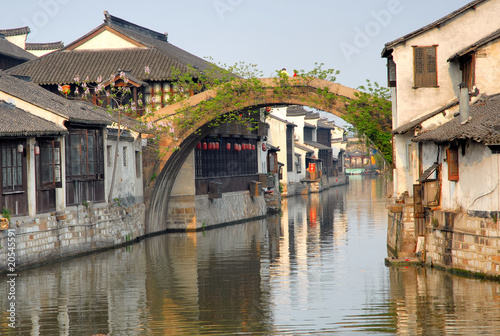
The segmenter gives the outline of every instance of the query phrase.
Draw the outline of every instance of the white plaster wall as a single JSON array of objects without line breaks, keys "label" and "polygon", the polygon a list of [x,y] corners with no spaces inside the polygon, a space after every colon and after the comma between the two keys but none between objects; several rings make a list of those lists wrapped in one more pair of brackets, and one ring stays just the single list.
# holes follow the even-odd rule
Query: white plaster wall
[{"label": "white plaster wall", "polygon": [[25,47],[25,43],[27,38],[27,34],[22,35],[10,36],[4,38],[8,41],[23,49],[24,51]]},{"label": "white plaster wall", "polygon": [[181,169],[178,174],[171,192],[171,196],[195,195],[195,155],[193,149],[190,154],[183,164]]},{"label": "white plaster wall", "polygon": [[[454,19],[440,26],[409,40],[404,44],[397,45],[394,49],[393,55],[397,68],[397,89],[396,94],[397,112],[395,127],[398,127],[438,108],[455,98],[458,93],[457,80],[459,75],[458,68],[449,64],[447,60],[450,56],[498,29],[500,25],[496,19],[500,16],[500,1],[492,0],[478,5],[476,10],[470,10]],[[413,88],[413,46],[431,46],[437,44],[438,80],[439,88]]]},{"label": "white plaster wall", "polygon": [[134,44],[111,32],[107,30],[105,30],[93,38],[75,48],[75,50],[83,50],[106,49],[112,49],[133,48],[137,48],[137,45]]},{"label": "white plaster wall", "polygon": [[498,39],[479,49],[476,56],[475,83],[480,93],[491,94],[495,94],[500,92],[500,82],[498,79],[500,75],[500,40]]},{"label": "white plaster wall", "polygon": [[54,51],[58,49],[53,49],[55,50],[26,50],[29,52],[34,55],[38,57],[40,57],[44,55]]},{"label": "white plaster wall", "polygon": [[[396,198],[406,191],[408,191],[409,195],[413,195],[413,185],[418,178],[418,174],[414,174],[418,168],[418,160],[417,156],[418,150],[415,149],[419,146],[411,141],[412,135],[404,134],[394,136],[394,156],[393,160],[397,168],[393,171],[395,176],[394,191]],[[407,159],[407,145],[412,145],[410,160]]]},{"label": "white plaster wall", "polygon": [[[267,123],[269,124],[268,143],[281,149],[277,152],[278,156],[278,161],[286,166],[282,167],[283,174],[283,178],[280,182],[285,183],[294,182],[300,180],[296,175],[295,171],[287,171],[286,132],[287,127],[285,123],[278,120],[272,118],[268,118]],[[273,115],[283,119],[283,113],[287,113],[284,107],[279,109],[272,109],[274,110],[278,110],[276,114],[273,111]]]},{"label": "white plaster wall", "polygon": [[[141,200],[143,196],[143,184],[142,161],[142,150],[140,138],[134,141],[125,141],[121,139],[118,146],[118,153],[115,178],[113,188],[113,192],[112,199],[117,198],[122,200],[134,198]],[[116,141],[114,140],[107,139],[105,146],[106,150],[105,155],[106,177],[106,199],[110,189],[113,170],[113,162],[115,155]],[[136,171],[136,151],[139,151],[141,170],[138,175]],[[110,153],[111,157],[111,163],[109,166],[108,161],[107,152],[110,148]],[[126,147],[126,165],[124,165],[124,147]]]},{"label": "white plaster wall", "polygon": [[442,208],[445,209],[469,211],[469,210],[482,211],[495,211],[500,210],[499,181],[500,183],[500,155],[496,154],[492,155],[490,150],[486,146],[473,142],[469,142],[466,147],[464,156],[460,146],[459,153],[459,182],[448,181],[448,165],[444,162],[442,176]]}]

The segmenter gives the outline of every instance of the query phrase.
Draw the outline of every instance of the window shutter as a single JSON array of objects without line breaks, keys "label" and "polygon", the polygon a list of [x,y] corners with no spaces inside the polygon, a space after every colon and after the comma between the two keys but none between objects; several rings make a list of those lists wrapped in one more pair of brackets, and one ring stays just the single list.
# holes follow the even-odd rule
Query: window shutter
[{"label": "window shutter", "polygon": [[458,152],[458,148],[448,148],[447,151],[448,174],[448,179],[451,181],[459,181],[459,163]]},{"label": "window shutter", "polygon": [[425,87],[437,87],[437,59],[436,46],[432,46],[430,47],[414,47],[414,88]]}]

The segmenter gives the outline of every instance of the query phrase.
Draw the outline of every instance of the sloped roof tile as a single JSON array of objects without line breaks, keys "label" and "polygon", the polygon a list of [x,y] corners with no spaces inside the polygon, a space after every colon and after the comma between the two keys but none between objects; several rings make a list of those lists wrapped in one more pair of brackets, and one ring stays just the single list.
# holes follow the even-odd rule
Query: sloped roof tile
[{"label": "sloped roof tile", "polygon": [[431,141],[438,143],[445,143],[463,139],[470,139],[476,142],[488,144],[500,144],[500,94],[480,98],[475,104],[470,107],[470,120],[463,124],[460,121],[460,115],[440,126],[435,129],[424,132],[413,138],[414,142]]},{"label": "sloped roof tile", "polygon": [[29,103],[51,112],[64,118],[71,122],[78,123],[100,125],[106,125],[111,124],[111,118],[106,111],[87,102],[78,100],[68,100],[41,87],[31,82],[27,82],[10,75],[3,71],[0,71],[0,90],[12,96],[16,97]]},{"label": "sloped roof tile", "polygon": [[23,136],[21,137],[38,136],[60,136],[68,133],[66,128],[34,115],[2,100],[0,100],[0,137],[16,137]]}]

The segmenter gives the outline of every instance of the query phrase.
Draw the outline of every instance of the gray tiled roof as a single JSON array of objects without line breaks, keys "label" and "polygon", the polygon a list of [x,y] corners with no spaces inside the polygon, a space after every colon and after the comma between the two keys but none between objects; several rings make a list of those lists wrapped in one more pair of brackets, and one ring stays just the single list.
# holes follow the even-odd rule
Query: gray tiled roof
[{"label": "gray tiled roof", "polygon": [[57,41],[59,42],[41,43],[26,43],[26,50],[56,50],[60,49],[64,47],[64,43],[61,41]]},{"label": "gray tiled roof", "polygon": [[320,149],[325,150],[331,150],[331,147],[329,147],[319,143],[311,141],[304,141],[304,144],[310,146]]},{"label": "gray tiled roof", "polygon": [[0,90],[6,93],[67,119],[71,122],[78,123],[100,125],[107,125],[111,123],[110,117],[104,109],[96,107],[88,102],[76,100],[68,100],[41,87],[33,83],[19,79],[7,74],[6,72],[0,71]]},{"label": "gray tiled roof", "polygon": [[326,119],[322,119],[317,122],[318,128],[333,129],[335,129],[335,125],[334,123],[329,121]]},{"label": "gray tiled roof", "polygon": [[310,111],[305,110],[303,106],[298,105],[294,105],[294,106],[287,107],[287,108],[286,112],[287,116],[301,116],[305,115]]},{"label": "gray tiled roof", "polygon": [[415,128],[425,121],[439,114],[444,112],[448,109],[458,105],[458,99],[456,99],[442,107],[421,117],[414,120],[397,128],[393,130],[392,134],[402,134],[406,133]]},{"label": "gray tiled roof", "polygon": [[[13,74],[30,76],[36,84],[61,84],[73,83],[76,75],[83,79],[89,76],[90,81],[95,81],[98,76],[108,77],[120,70],[129,71],[132,76],[144,81],[167,80],[172,78],[172,67],[186,72],[189,65],[200,70],[208,69],[210,63],[179,48],[168,42],[165,35],[134,24],[106,13],[106,18],[103,24],[76,41],[71,43],[62,49],[43,56],[32,62],[22,64],[8,71]],[[147,48],[134,48],[91,50],[72,50],[73,46],[106,26],[115,30],[140,44],[145,45]],[[145,65],[149,67],[151,71],[149,75],[144,72]]]},{"label": "gray tiled roof", "polygon": [[284,119],[278,117],[272,114],[270,114],[269,117],[271,118],[279,121],[286,124],[287,125],[291,126],[296,127],[297,125]]},{"label": "gray tiled roof", "polygon": [[24,27],[8,29],[0,29],[0,34],[10,37],[11,36],[15,36],[28,34],[30,31],[29,27],[27,26]]},{"label": "gray tiled roof", "polygon": [[309,120],[314,119],[319,119],[320,117],[319,113],[313,112],[307,112],[305,116],[306,121],[308,118]]},{"label": "gray tiled roof", "polygon": [[0,55],[4,55],[18,59],[29,61],[37,58],[36,56],[28,52],[14,44],[5,39],[1,34],[0,37]]},{"label": "gray tiled roof", "polygon": [[460,115],[433,130],[421,133],[412,140],[416,142],[429,141],[433,141],[437,143],[444,143],[462,139],[469,139],[487,144],[496,144],[500,143],[500,94],[480,98],[477,102],[470,107],[470,120],[464,124],[460,123]]},{"label": "gray tiled roof", "polygon": [[298,148],[307,152],[308,153],[312,153],[315,151],[311,149],[305,146],[304,146],[300,143],[296,141],[295,140],[294,146]]},{"label": "gray tiled roof", "polygon": [[57,136],[67,134],[66,128],[36,116],[4,101],[0,100],[0,137],[11,137],[20,136],[25,137],[34,136]]}]

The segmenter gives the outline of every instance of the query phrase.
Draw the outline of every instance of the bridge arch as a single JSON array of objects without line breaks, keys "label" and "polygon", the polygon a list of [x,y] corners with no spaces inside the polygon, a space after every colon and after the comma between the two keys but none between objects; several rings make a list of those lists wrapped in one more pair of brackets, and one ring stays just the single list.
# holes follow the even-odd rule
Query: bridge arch
[{"label": "bridge arch", "polygon": [[[276,93],[276,88],[283,87],[284,83],[276,78],[264,78],[258,79],[264,89],[258,93],[242,101],[237,108],[229,106],[217,112],[218,116],[228,113],[246,109],[277,105],[298,105],[307,106],[331,113],[341,118],[344,116],[343,108],[346,104],[341,98],[353,99],[357,90],[332,82],[316,78],[290,77],[285,83],[288,89],[284,92]],[[147,188],[146,193],[147,214],[146,221],[146,234],[167,231],[166,222],[170,196],[178,174],[185,161],[200,140],[209,134],[212,128],[209,124],[215,117],[211,115],[206,118],[202,118],[192,129],[174,140],[170,137],[164,136],[160,141],[160,148],[175,145],[178,149],[165,153],[162,157],[159,168],[160,172],[155,179],[152,185]],[[218,93],[214,90],[207,90],[182,101],[163,108],[155,112],[154,119],[150,122],[159,122],[163,119],[176,114],[179,110],[197,106],[203,102],[213,99]],[[324,99],[326,93],[331,94],[328,99]]]}]

